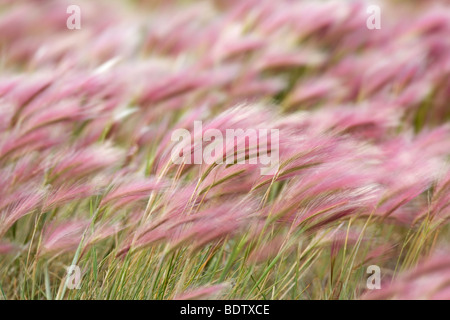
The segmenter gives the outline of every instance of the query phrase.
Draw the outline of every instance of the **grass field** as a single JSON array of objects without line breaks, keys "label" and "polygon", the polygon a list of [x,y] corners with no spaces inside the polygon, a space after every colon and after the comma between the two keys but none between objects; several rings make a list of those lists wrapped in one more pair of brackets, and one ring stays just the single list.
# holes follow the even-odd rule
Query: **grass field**
[{"label": "grass field", "polygon": [[[292,1],[288,0],[198,1],[17,1],[2,1],[0,5],[0,299],[450,299],[449,219],[450,215],[450,7],[447,1],[379,1],[380,15],[366,9],[373,4],[365,1]],[[218,135],[236,129],[244,130],[229,144],[219,145]],[[262,151],[276,163],[275,171],[263,175]],[[277,137],[253,139],[245,133],[277,132]],[[215,161],[192,162],[208,151]],[[189,138],[180,142],[172,137],[174,132],[188,133]],[[380,29],[370,27],[368,19],[381,19]],[[202,122],[202,130],[195,131],[194,122]],[[205,137],[207,132],[216,134],[215,139]],[[174,163],[174,153],[183,161]]]}]

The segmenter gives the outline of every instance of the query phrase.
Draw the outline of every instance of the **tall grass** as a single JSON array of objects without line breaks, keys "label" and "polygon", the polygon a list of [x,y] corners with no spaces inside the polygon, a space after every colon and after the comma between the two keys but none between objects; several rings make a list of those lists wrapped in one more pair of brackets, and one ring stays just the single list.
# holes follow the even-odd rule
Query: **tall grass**
[{"label": "tall grass", "polygon": [[[382,29],[367,30],[366,1],[305,1],[80,1],[82,29],[69,31],[66,27],[68,1],[12,1],[0,6],[0,299],[378,299],[450,299],[449,225],[450,183],[449,163],[450,147],[450,89],[450,7],[443,1],[382,3]],[[193,133],[188,156],[211,143],[194,134],[194,121],[204,121],[203,129],[278,129],[280,146],[269,145],[270,152],[279,152],[280,166],[274,175],[261,175],[261,165],[248,163],[256,155],[242,140],[232,154],[242,152],[247,163],[219,164],[174,164],[171,158],[173,130],[186,129]],[[381,267],[381,290],[367,290],[367,268],[373,264]],[[81,269],[80,288],[72,289],[67,267],[76,265]]]}]

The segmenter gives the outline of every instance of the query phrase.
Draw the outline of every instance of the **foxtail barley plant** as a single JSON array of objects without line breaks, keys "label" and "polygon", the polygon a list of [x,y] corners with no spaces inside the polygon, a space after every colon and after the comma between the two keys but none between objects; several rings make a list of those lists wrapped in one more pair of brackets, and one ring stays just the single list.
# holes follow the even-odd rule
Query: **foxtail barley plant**
[{"label": "foxtail barley plant", "polygon": [[[378,1],[379,15],[368,1],[219,0],[213,1],[129,1],[3,0],[0,4],[0,299],[450,299],[450,157],[450,7],[448,1]],[[379,270],[379,289],[367,285],[372,270]]]}]

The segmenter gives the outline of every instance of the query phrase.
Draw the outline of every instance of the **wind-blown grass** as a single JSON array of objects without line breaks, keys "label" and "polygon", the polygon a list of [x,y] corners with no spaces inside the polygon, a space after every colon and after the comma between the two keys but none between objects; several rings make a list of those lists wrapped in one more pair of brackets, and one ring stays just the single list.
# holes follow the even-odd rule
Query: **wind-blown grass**
[{"label": "wind-blown grass", "polygon": [[[382,3],[382,29],[367,30],[366,2],[362,1],[135,1],[80,1],[82,29],[66,29],[68,1],[18,1],[0,4],[0,296],[4,299],[315,299],[450,299],[449,229],[450,203],[450,106],[450,7],[442,1]],[[259,164],[173,164],[171,133],[180,127],[193,132],[194,121],[203,121],[203,129],[278,129],[280,166],[275,175],[261,175]],[[382,290],[366,290],[367,266],[381,266]],[[82,272],[79,290],[67,287],[67,266],[78,265]],[[209,145],[199,137],[193,136],[193,149]],[[244,143],[241,147],[247,160],[255,155]]]}]

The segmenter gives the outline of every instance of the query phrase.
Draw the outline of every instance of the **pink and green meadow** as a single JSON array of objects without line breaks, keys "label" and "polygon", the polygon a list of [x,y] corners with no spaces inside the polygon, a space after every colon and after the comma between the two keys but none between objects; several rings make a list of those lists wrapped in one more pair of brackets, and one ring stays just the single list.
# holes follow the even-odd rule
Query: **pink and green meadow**
[{"label": "pink and green meadow", "polygon": [[[0,299],[41,300],[66,299],[325,299],[450,299],[450,3],[444,0],[402,1],[217,0],[213,1],[0,0]],[[236,136],[222,144],[218,139],[233,129]],[[175,131],[187,134],[182,141],[174,138]],[[379,7],[379,17],[368,9],[373,4]],[[380,17],[380,28],[369,28]],[[262,139],[261,133],[277,133]]]}]

